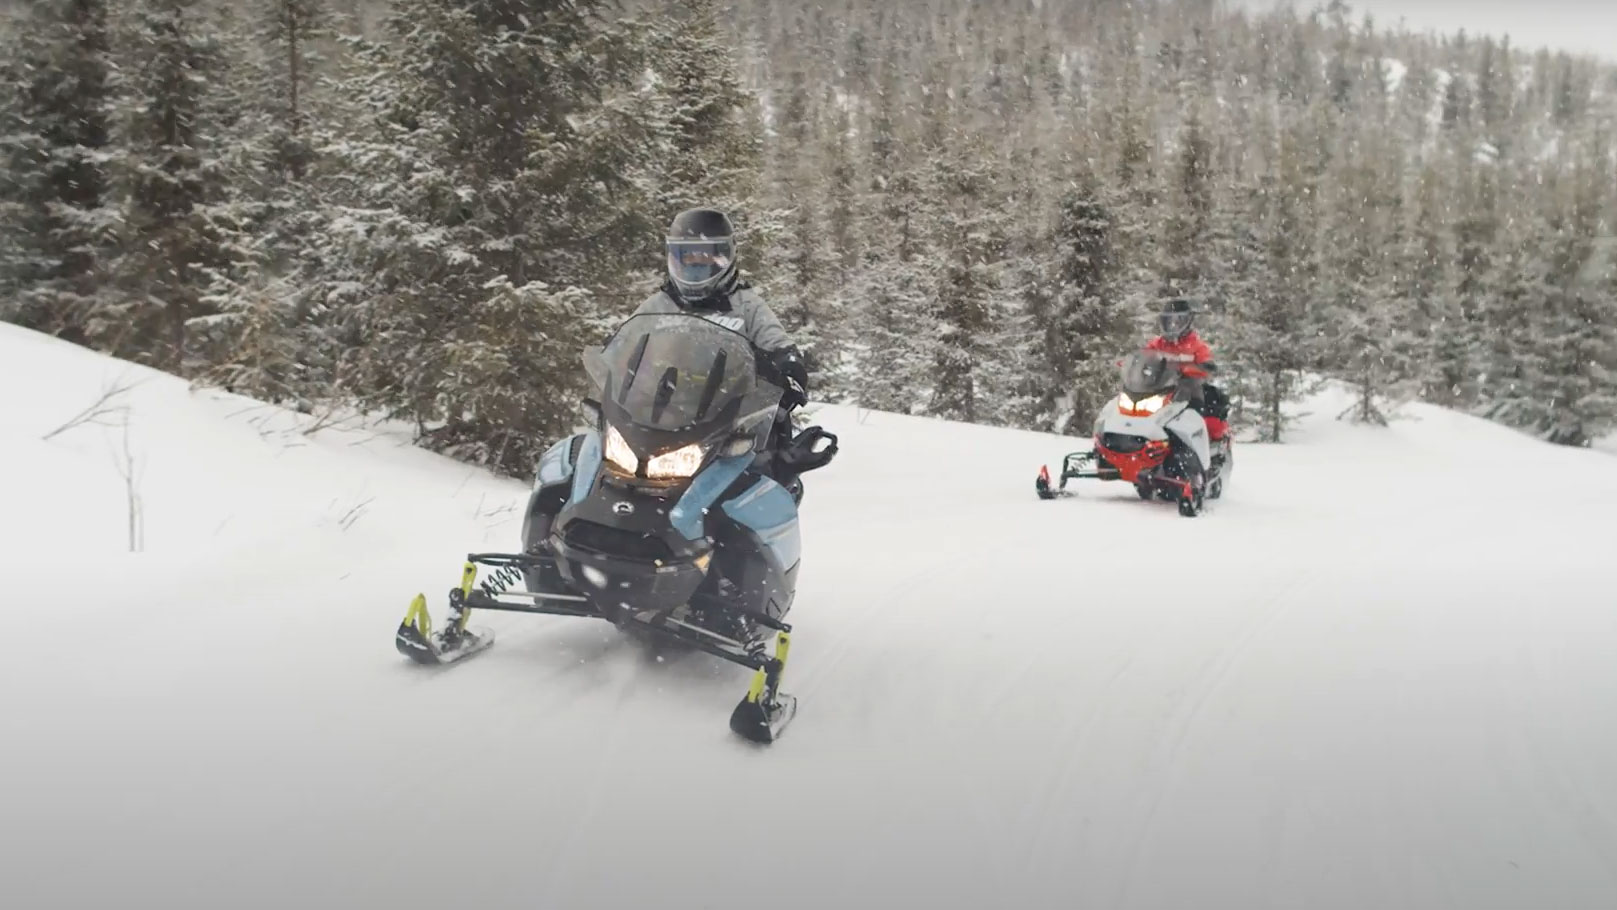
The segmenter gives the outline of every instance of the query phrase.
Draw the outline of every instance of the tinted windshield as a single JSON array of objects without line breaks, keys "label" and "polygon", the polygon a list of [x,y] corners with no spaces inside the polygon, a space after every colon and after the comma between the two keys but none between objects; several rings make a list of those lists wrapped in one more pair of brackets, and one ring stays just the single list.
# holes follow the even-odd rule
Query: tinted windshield
[{"label": "tinted windshield", "polygon": [[701,431],[704,435],[775,407],[781,399],[781,390],[757,379],[752,345],[744,336],[698,316],[680,313],[636,316],[624,323],[601,351],[586,353],[585,366],[600,392],[603,404],[614,403],[618,414],[641,428],[663,431]]},{"label": "tinted windshield", "polygon": [[1173,389],[1177,385],[1179,374],[1172,364],[1159,352],[1140,350],[1132,353],[1123,360],[1120,372],[1124,391],[1129,395],[1136,398],[1165,392]]}]

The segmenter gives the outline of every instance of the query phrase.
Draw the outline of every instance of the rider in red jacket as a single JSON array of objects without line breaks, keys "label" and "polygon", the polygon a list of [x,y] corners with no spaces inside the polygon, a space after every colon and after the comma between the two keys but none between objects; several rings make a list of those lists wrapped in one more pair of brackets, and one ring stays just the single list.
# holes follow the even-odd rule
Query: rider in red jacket
[{"label": "rider in red jacket", "polygon": [[1147,349],[1182,357],[1181,369],[1192,381],[1192,407],[1202,414],[1207,425],[1210,440],[1216,444],[1224,437],[1228,429],[1228,399],[1220,389],[1205,380],[1217,370],[1210,347],[1192,330],[1194,311],[1190,301],[1176,297],[1166,302],[1159,316],[1162,334],[1148,343]]}]

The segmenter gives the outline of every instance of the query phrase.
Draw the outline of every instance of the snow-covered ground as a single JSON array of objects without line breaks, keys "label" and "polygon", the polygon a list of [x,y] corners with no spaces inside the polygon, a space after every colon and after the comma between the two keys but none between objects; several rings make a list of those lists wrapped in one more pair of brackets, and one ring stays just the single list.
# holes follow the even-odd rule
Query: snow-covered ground
[{"label": "snow-covered ground", "polygon": [[[1607,454],[1550,447],[1476,420],[1421,406],[1385,431],[1337,424],[1329,395],[1285,447],[1242,446],[1228,496],[1194,521],[1112,484],[1054,504],[1033,497],[1032,474],[1076,441],[831,408],[820,418],[843,438],[843,457],[808,481],[806,549],[789,686],[803,706],[785,739],[764,750],[736,740],[724,725],[747,674],[699,655],[659,659],[599,623],[493,616],[501,642],[475,660],[440,673],[407,664],[391,636],[414,592],[442,595],[467,550],[513,546],[524,489],[361,429],[298,433],[292,416],[0,326],[0,375],[9,405],[0,433],[0,549],[9,649],[0,666],[0,844],[7,906],[682,908],[774,907],[1393,908],[1617,907],[1617,589],[1610,578],[1617,485]],[[44,437],[121,377],[138,384],[123,397],[144,517],[144,552],[130,555],[122,428],[88,425]]]}]

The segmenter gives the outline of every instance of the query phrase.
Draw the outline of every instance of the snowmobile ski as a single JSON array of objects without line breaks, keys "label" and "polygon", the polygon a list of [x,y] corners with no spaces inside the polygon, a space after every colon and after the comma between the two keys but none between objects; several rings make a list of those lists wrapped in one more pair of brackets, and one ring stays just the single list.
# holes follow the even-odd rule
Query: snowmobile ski
[{"label": "snowmobile ski", "polygon": [[468,561],[463,571],[462,585],[450,592],[450,618],[444,629],[434,633],[425,595],[417,594],[395,636],[395,645],[398,651],[417,663],[436,666],[454,663],[483,651],[494,644],[494,634],[490,629],[469,626],[470,609],[466,606],[466,599],[476,575],[475,566]]},{"label": "snowmobile ski", "polygon": [[790,643],[790,633],[783,632],[778,635],[775,656],[756,671],[747,694],[733,711],[730,721],[731,730],[747,740],[761,744],[770,744],[777,740],[795,717],[797,709],[797,698],[779,691],[780,680],[784,671]]},{"label": "snowmobile ski", "polygon": [[424,665],[443,665],[453,663],[486,650],[494,643],[493,631],[482,627],[460,628],[454,625],[433,634],[424,596],[418,595],[412,603],[410,610],[395,637],[396,648],[411,660]]},{"label": "snowmobile ski", "polygon": [[[439,666],[455,663],[489,648],[494,642],[493,631],[467,624],[472,611],[482,610],[582,617],[606,618],[583,596],[570,593],[512,590],[526,575],[554,560],[547,555],[470,554],[463,568],[460,586],[448,591],[450,614],[443,630],[433,631],[425,595],[417,594],[395,636],[396,650],[420,665]],[[753,684],[731,715],[730,728],[739,736],[764,745],[776,740],[796,715],[797,700],[779,689],[789,649],[791,626],[776,618],[749,614],[750,624],[777,634],[774,656],[767,653],[767,637],[733,636],[693,622],[688,609],[670,612],[624,611],[612,620],[626,630],[647,632],[754,670]],[[723,612],[725,603],[694,600],[691,605]],[[495,569],[478,584],[478,565]]]}]

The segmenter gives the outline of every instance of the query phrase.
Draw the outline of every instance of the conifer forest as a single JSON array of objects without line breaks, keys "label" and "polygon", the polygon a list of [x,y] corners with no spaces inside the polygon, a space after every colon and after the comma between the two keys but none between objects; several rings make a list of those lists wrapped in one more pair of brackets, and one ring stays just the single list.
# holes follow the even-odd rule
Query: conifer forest
[{"label": "conifer forest", "polygon": [[420,445],[518,476],[578,419],[583,347],[598,343],[663,281],[663,229],[681,208],[709,204],[733,213],[743,273],[778,313],[809,361],[812,401],[1081,435],[1114,388],[1117,357],[1151,338],[1162,299],[1191,297],[1243,437],[1283,443],[1297,398],[1322,379],[1351,384],[1357,404],[1341,419],[1385,423],[1410,399],[1460,409],[1560,444],[1582,446],[1617,429],[1617,69],[1594,59],[1453,33],[1415,34],[1382,24],[1340,0],[1263,13],[1202,0],[19,0],[0,7],[0,318],[203,383],[312,412],[342,410],[413,424]]}]

